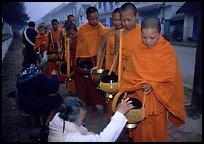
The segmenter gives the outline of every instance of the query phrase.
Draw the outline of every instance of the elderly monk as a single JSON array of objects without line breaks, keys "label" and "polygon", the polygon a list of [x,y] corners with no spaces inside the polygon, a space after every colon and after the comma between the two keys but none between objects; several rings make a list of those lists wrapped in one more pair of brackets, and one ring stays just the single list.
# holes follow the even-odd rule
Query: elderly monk
[{"label": "elderly monk", "polygon": [[105,104],[105,98],[100,92],[96,91],[96,86],[89,76],[84,77],[84,76],[79,74],[77,69],[79,69],[79,65],[82,63],[86,63],[84,61],[91,63],[90,65],[90,69],[96,65],[96,57],[99,45],[100,42],[103,35],[106,31],[106,28],[97,20],[99,20],[99,16],[98,11],[95,7],[91,6],[86,10],[86,13],[88,21],[88,22],[80,26],[79,30],[78,31],[77,45],[76,52],[76,69],[75,73],[76,93],[78,97],[82,100],[88,105],[92,105],[93,107],[93,112],[94,116],[97,116],[97,109],[96,105],[98,104],[103,105]]},{"label": "elderly monk", "polygon": [[136,97],[142,101],[144,91],[148,94],[146,95],[145,110],[145,119],[141,122],[137,123],[137,127],[133,131],[133,141],[138,141],[161,142],[163,141],[168,142],[168,124],[167,117],[173,125],[177,127],[185,123],[186,122],[186,118],[184,106],[184,94],[177,56],[171,44],[164,39],[161,35],[161,30],[160,21],[156,18],[146,18],[142,23],[141,27],[142,37],[142,42],[139,44],[132,45],[132,52],[122,77],[120,91],[134,92],[128,97]]}]

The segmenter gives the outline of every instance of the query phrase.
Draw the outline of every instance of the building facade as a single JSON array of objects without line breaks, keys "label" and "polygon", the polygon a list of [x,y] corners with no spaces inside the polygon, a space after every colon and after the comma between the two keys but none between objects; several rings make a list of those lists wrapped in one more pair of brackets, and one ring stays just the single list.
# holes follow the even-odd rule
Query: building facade
[{"label": "building facade", "polygon": [[86,9],[90,6],[96,6],[96,2],[70,2],[66,4],[64,3],[59,6],[51,11],[43,17],[38,21],[38,24],[42,22],[43,22],[50,26],[51,25],[51,21],[52,19],[56,19],[59,21],[60,27],[62,22],[62,21],[66,20],[68,15],[74,15],[76,19],[76,24],[78,28],[81,24],[87,22],[86,15]]},{"label": "building facade", "polygon": [[[196,23],[198,23],[198,14],[196,13],[175,13],[186,3],[184,2],[131,2],[137,7],[139,14],[139,18],[137,22],[141,25],[141,23],[145,17],[149,17],[151,16],[159,18],[161,22],[161,29],[164,34],[165,38],[171,41],[196,41],[197,39],[196,34],[198,33],[198,29]],[[40,19],[47,24],[50,24],[51,20],[51,19],[55,18],[59,20],[59,22],[61,22],[66,19],[69,14],[73,14],[76,18],[77,22],[77,27],[78,27],[82,24],[87,22],[86,15],[86,10],[90,5],[94,6],[98,9],[99,13],[99,20],[102,24],[108,28],[109,28],[114,25],[113,24],[111,20],[112,12],[115,8],[121,7],[125,2],[70,2],[66,4],[64,3],[53,10],[43,17],[43,18]]]}]

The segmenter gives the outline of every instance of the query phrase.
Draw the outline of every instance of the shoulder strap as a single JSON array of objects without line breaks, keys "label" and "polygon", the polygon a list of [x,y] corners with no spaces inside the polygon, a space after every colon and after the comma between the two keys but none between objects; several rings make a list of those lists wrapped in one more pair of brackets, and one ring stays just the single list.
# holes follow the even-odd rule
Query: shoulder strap
[{"label": "shoulder strap", "polygon": [[55,49],[54,45],[53,34],[52,36],[52,31],[50,31],[50,36],[53,49]]},{"label": "shoulder strap", "polygon": [[25,30],[24,31],[24,35],[26,39],[30,44],[34,46],[34,43],[29,40],[29,38],[28,38],[26,33],[27,29]]}]

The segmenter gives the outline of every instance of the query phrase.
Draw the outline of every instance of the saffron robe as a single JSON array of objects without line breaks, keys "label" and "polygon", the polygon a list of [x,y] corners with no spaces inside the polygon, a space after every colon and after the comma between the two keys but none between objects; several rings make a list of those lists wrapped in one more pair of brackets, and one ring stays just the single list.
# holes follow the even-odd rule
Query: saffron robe
[{"label": "saffron robe", "polygon": [[129,97],[135,97],[143,101],[143,93],[140,89],[142,83],[146,83],[152,86],[152,91],[146,97],[145,107],[146,113],[146,118],[141,122],[137,124],[137,128],[133,129],[133,141],[168,141],[168,134],[167,111],[168,113],[168,118],[172,124],[177,127],[185,123],[186,119],[185,111],[184,106],[184,93],[182,83],[181,74],[180,76],[179,66],[176,54],[171,44],[161,37],[158,42],[155,46],[151,48],[147,48],[142,42],[131,46],[131,54],[127,62],[126,68],[122,75],[120,91],[135,92]]},{"label": "saffron robe", "polygon": [[35,51],[39,51],[38,48],[40,48],[40,54],[43,54],[46,49],[46,45],[48,41],[48,37],[46,33],[44,36],[41,36],[39,33],[36,38],[34,49]]},{"label": "saffron robe", "polygon": [[[50,34],[50,33],[49,31],[48,38],[49,46],[47,51],[50,52],[56,52],[58,53],[58,48],[57,44],[58,38],[61,32],[61,29],[59,28],[55,31],[51,31],[52,35],[53,43],[52,42]],[[57,69],[56,62],[57,61],[49,62],[48,60],[48,69],[46,73],[47,76],[51,76],[50,75],[53,69]],[[62,81],[62,79],[60,75],[59,74],[59,70],[58,72],[58,78],[61,83]],[[59,57],[59,54],[57,54],[56,53],[57,57]],[[54,48],[53,46],[54,43]]]},{"label": "saffron robe", "polygon": [[106,62],[105,69],[110,69],[111,66],[113,62],[113,58],[115,45],[115,32],[116,30],[114,26],[110,28],[105,35],[106,35],[106,43],[105,50],[106,48],[106,53],[105,55],[106,59],[105,59],[107,63]]},{"label": "saffron robe", "polygon": [[140,41],[141,43],[141,26],[140,24],[136,24],[135,28],[134,28],[123,34],[122,47],[122,69],[123,71],[126,65],[127,59],[128,61],[129,56],[132,52],[131,50],[133,45],[137,45]]},{"label": "saffron robe", "polygon": [[[103,26],[99,21],[98,26],[95,27],[91,26],[88,22],[82,25],[81,25],[78,31],[77,43],[76,52],[76,60],[82,58],[84,59],[85,58],[94,60],[92,61],[94,66],[96,65],[96,57],[98,50],[99,44],[103,35],[105,34],[106,30],[105,26]],[[75,71],[75,77],[74,79],[75,81],[76,95],[88,105],[94,105],[99,104],[104,105],[105,103],[105,97],[101,94],[103,93],[96,90],[97,87],[91,79],[92,78],[85,78],[79,74]],[[78,66],[76,62],[76,67]]]}]

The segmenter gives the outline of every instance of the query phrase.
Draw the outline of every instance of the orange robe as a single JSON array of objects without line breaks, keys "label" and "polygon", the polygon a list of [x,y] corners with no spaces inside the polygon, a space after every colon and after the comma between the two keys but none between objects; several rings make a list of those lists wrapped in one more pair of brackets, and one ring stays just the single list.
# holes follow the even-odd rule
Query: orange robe
[{"label": "orange robe", "polygon": [[[74,70],[75,64],[76,47],[77,45],[77,39],[73,39],[75,40],[70,40],[70,67],[74,68],[72,69]],[[71,80],[67,80],[66,83],[66,87],[68,88],[68,92],[71,93],[77,94],[76,93],[75,83],[74,81],[75,77],[75,73],[74,71],[70,74],[73,76],[71,76]],[[65,58],[67,62],[67,52],[66,50],[65,55],[66,57]]]},{"label": "orange robe", "polygon": [[38,51],[38,48],[40,48],[40,54],[43,54],[46,49],[46,45],[48,41],[48,37],[46,33],[44,36],[41,36],[39,33],[36,38],[34,49],[36,51]]},{"label": "orange robe", "polygon": [[[96,65],[96,57],[98,50],[99,44],[103,35],[106,31],[106,29],[99,21],[98,26],[94,27],[92,27],[88,22],[80,26],[78,33],[77,41],[76,54],[76,62],[77,62],[78,59],[82,59],[82,58],[88,61],[90,60],[92,61],[94,66]],[[75,79],[74,77],[76,90],[76,95],[88,105],[90,105],[101,104],[101,105],[105,104],[105,97],[98,91],[96,91],[96,87],[97,87],[94,83],[90,78],[85,78],[79,74],[75,71]],[[76,63],[76,67],[77,67],[77,63]]]},{"label": "orange robe", "polygon": [[132,52],[131,49],[132,51],[132,46],[138,44],[140,41],[141,43],[141,25],[137,24],[136,24],[135,28],[130,30],[124,34],[122,40],[123,38],[122,43],[122,66],[123,68],[121,69],[124,69],[126,65],[127,59],[128,61],[129,56]]},{"label": "orange robe", "polygon": [[[53,39],[54,47],[53,49],[52,42],[51,40],[50,42],[50,46],[49,44],[48,53],[50,51],[57,52],[58,51],[57,42],[59,36],[61,32],[61,30],[59,27],[56,31],[52,31],[51,30]],[[49,33],[50,33],[50,32],[49,31]],[[49,36],[50,36],[50,35],[49,34]]]},{"label": "orange robe", "polygon": [[[50,52],[54,52],[58,53],[58,49],[57,42],[59,36],[61,32],[61,30],[59,27],[58,30],[54,31],[51,31],[52,32],[52,36],[54,45],[54,48],[53,46],[51,38],[50,39],[50,43],[47,51]],[[54,68],[56,68],[56,61],[52,61],[54,62],[48,62],[48,70],[46,74],[47,74],[49,77],[51,73]],[[58,73],[59,82],[60,81],[62,81],[62,79],[59,74],[59,70]],[[57,54],[57,57],[59,57],[59,54]],[[49,33],[48,37],[49,35],[50,37],[50,32]]]},{"label": "orange robe", "polygon": [[107,31],[106,36],[106,47],[105,45],[106,53],[105,55],[106,59],[106,63],[107,61],[105,68],[106,69],[110,69],[111,65],[112,65],[114,52],[115,44],[115,28],[114,26],[112,27]]},{"label": "orange robe", "polygon": [[100,41],[103,35],[105,34],[106,30],[105,26],[104,26],[99,22],[98,26],[94,27],[93,27],[88,23],[86,23],[79,28],[78,33],[78,40],[76,52],[76,58],[81,57],[79,58],[84,58],[96,56],[98,51],[98,46],[99,48]]},{"label": "orange robe", "polygon": [[156,142],[163,141],[168,141],[168,130],[167,111],[168,113],[168,118],[172,124],[173,124],[177,127],[185,123],[186,119],[185,111],[184,106],[184,95],[181,76],[179,70],[179,66],[176,54],[171,44],[161,37],[156,45],[152,48],[146,48],[143,43],[132,45],[130,46],[132,47],[131,54],[128,60],[126,68],[122,76],[121,83],[120,91],[131,91],[135,92],[129,97],[136,97],[142,101],[143,99],[143,92],[139,89],[142,83],[146,83],[152,86],[152,92],[146,96],[145,108],[146,112],[146,118],[141,122],[137,123],[137,128],[133,129],[133,141],[152,141]]}]

